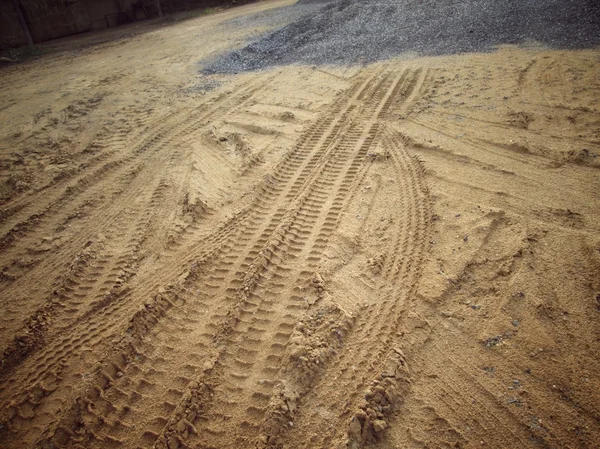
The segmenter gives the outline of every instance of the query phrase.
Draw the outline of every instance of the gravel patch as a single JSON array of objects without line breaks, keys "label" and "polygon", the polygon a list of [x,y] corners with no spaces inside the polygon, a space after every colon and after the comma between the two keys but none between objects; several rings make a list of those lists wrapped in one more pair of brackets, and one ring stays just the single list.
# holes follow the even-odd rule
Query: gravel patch
[{"label": "gravel patch", "polygon": [[[370,63],[410,52],[420,55],[436,55],[490,51],[502,44],[518,44],[536,42],[551,48],[567,49],[586,48],[600,45],[600,1],[594,0],[330,0],[301,0],[298,4],[270,13],[290,15],[293,21],[240,49],[205,63],[201,71],[206,74],[221,73],[231,74],[274,66],[298,63],[314,65]],[[314,8],[304,14],[302,9],[307,7]],[[263,20],[256,17],[248,20]],[[268,23],[268,15],[263,19]]]}]

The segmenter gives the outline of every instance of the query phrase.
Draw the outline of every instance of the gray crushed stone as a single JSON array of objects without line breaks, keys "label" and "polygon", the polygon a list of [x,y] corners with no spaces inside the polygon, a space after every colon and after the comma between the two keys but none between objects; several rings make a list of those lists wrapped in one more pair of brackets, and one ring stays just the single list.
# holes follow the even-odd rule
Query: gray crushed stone
[{"label": "gray crushed stone", "polygon": [[[490,51],[502,44],[519,44],[535,42],[551,48],[564,49],[588,48],[600,45],[600,0],[329,0],[301,0],[296,4],[270,14],[292,15],[291,21],[277,30],[270,32],[243,48],[202,63],[202,74],[231,74],[296,63],[316,65],[368,63],[386,59],[409,52],[425,56]],[[258,14],[245,23],[250,26],[252,20],[261,20]],[[313,8],[304,14],[301,8]]]}]

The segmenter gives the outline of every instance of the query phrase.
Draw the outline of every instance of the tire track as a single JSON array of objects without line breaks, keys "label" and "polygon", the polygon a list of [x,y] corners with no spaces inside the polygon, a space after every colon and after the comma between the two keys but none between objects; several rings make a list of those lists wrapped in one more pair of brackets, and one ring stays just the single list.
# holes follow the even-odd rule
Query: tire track
[{"label": "tire track", "polygon": [[[587,414],[585,408],[568,401],[556,401],[551,413],[560,418],[549,420],[538,407],[540,397],[547,393],[550,397],[562,394],[550,386],[555,380],[546,379],[545,392],[529,393],[530,384],[540,380],[526,379],[523,385],[513,383],[518,374],[529,371],[529,361],[519,357],[514,360],[512,369],[505,373],[495,372],[489,368],[502,356],[499,348],[493,349],[483,340],[466,337],[460,325],[443,318],[426,327],[427,338],[415,348],[411,348],[411,366],[415,373],[414,396],[419,396],[427,407],[435,411],[468,441],[483,441],[490,447],[526,447],[535,442],[536,447],[554,447],[571,438],[564,422],[574,418],[591,424],[596,419],[593,413]],[[501,265],[509,256],[499,254],[489,260],[489,244],[502,239],[508,223],[501,214],[489,228],[483,243],[472,257],[471,261],[484,260],[480,263],[469,264],[444,291],[442,297],[445,302],[456,295],[468,297],[470,293],[465,281],[469,277],[484,277],[487,270]],[[514,281],[528,264],[528,260],[517,258],[510,274],[499,286],[500,296],[509,294]],[[538,250],[539,242],[527,242],[525,247],[531,255]],[[589,434],[579,437],[579,444],[587,445],[594,438]],[[543,418],[543,426],[532,425]],[[422,375],[435,372],[435,376]],[[468,432],[463,431],[468,423]]]},{"label": "tire track", "polygon": [[[392,350],[408,308],[408,302],[414,293],[425,253],[430,219],[430,203],[423,177],[423,170],[417,160],[408,155],[401,138],[385,127],[380,141],[390,154],[397,181],[394,186],[401,201],[392,243],[383,264],[382,277],[378,287],[378,299],[368,306],[354,322],[354,331],[347,335],[344,351],[332,359],[325,368],[316,366],[306,385],[299,384],[300,410],[305,410],[304,414],[300,413],[292,429],[288,426],[282,426],[288,431],[279,437],[267,435],[263,443],[274,446],[292,441],[303,447],[331,447],[337,441],[345,439],[347,428],[333,427],[333,423],[323,417],[323,413],[310,411],[320,410],[319,399],[326,391],[336,408],[328,412],[349,420],[364,397],[361,393],[377,375],[397,357]],[[397,86],[406,81],[414,89],[419,84],[419,72],[400,79],[394,88],[394,96],[403,90]],[[358,434],[359,443],[374,433],[372,423],[366,420],[361,422]],[[377,114],[378,118],[384,117],[393,102],[388,99]],[[293,420],[297,413],[288,413],[287,420]],[[410,99],[415,96],[408,91]],[[391,322],[385,317],[393,317]],[[301,363],[296,369],[302,369]]]},{"label": "tire track", "polygon": [[[258,90],[264,88],[257,80],[237,88],[240,91],[230,98],[222,94],[214,107],[205,107],[195,111],[185,109],[163,115],[150,123],[146,120],[135,124],[144,126],[131,138],[126,137],[130,132],[130,128],[123,128],[101,145],[111,148],[110,152],[118,157],[107,162],[90,174],[87,168],[80,178],[72,182],[55,197],[45,192],[41,196],[44,200],[48,197],[48,202],[39,207],[40,201],[32,201],[38,209],[14,225],[0,240],[0,246],[4,249],[16,242],[15,235],[21,239],[25,236],[34,232],[39,233],[37,226],[43,225],[42,218],[47,219],[53,214],[68,215],[64,209],[69,201],[76,201],[80,204],[84,202],[82,198],[103,193],[96,189],[88,195],[87,190],[97,187],[103,187],[110,178],[123,179],[128,169],[132,173],[139,171],[161,148],[161,144],[172,140],[172,136],[184,128],[184,123],[188,125],[187,133],[194,127],[207,124],[210,118],[225,114],[236,101],[242,103]],[[126,183],[113,190],[118,192],[127,187]],[[97,186],[101,181],[103,186]],[[76,205],[71,209],[77,209]]]},{"label": "tire track", "polygon": [[516,151],[507,152],[505,148],[500,145],[485,141],[482,141],[475,137],[471,137],[463,133],[464,128],[459,128],[460,133],[453,133],[452,128],[446,125],[446,127],[439,125],[439,121],[435,121],[435,123],[431,123],[430,119],[421,117],[417,119],[411,118],[407,119],[416,125],[442,135],[450,139],[455,140],[456,136],[460,134],[461,143],[466,143],[477,150],[486,152],[496,157],[511,160],[519,164],[528,165],[533,165],[537,168],[545,169],[550,168],[556,162],[545,157],[533,154],[528,154],[524,156],[519,156]]},{"label": "tire track", "polygon": [[[302,208],[292,212],[292,218],[284,206],[276,209],[273,217],[284,223],[279,226],[272,220],[259,237],[240,266],[234,277],[225,291],[234,295],[227,298],[231,302],[242,300],[238,310],[240,323],[244,322],[245,317],[257,314],[258,322],[247,323],[250,333],[261,333],[260,326],[265,324],[267,319],[264,315],[270,313],[263,306],[253,302],[254,293],[250,292],[258,282],[262,284],[268,275],[271,265],[285,272],[286,268],[280,264],[282,260],[282,252],[288,251],[292,254],[301,250],[294,238],[286,240],[286,230],[291,230],[292,235],[300,236],[301,230],[294,234],[294,223],[302,214]],[[307,161],[305,166],[287,192],[281,192],[283,199],[293,202],[303,188],[313,185],[309,173],[325,163],[324,167],[318,171],[327,171],[327,159],[323,157],[322,151],[327,151],[342,126],[331,119],[327,119],[318,125],[317,129],[327,127],[329,133],[317,132],[318,140],[310,133],[302,139],[299,145],[322,150],[314,152],[311,158],[301,155],[294,157],[294,162]],[[219,365],[229,362],[246,367],[246,363],[242,358],[223,353],[219,358]],[[170,438],[176,438],[171,434],[176,430],[172,426],[178,424],[177,419],[173,419],[171,425],[167,427],[166,432],[158,442],[159,445]],[[344,121],[353,110],[354,106],[349,106],[342,114],[336,104],[337,115],[341,115],[340,121]],[[215,332],[224,334],[225,344],[231,343],[231,337],[227,331],[223,332],[219,326],[215,326]],[[289,168],[285,169],[280,180],[291,182],[287,175]],[[226,316],[213,315],[213,320],[223,320]],[[307,193],[299,201],[303,204],[307,204]],[[245,376],[232,372],[233,378],[240,378]],[[280,273],[274,273],[273,278],[281,277]],[[217,409],[216,413],[219,418],[223,415]],[[244,346],[248,351],[255,352],[250,347]],[[325,162],[318,163],[318,159],[326,159]],[[214,280],[222,282],[226,279],[220,278]],[[277,173],[272,179],[278,179]],[[238,333],[239,329],[230,332]],[[227,401],[230,405],[235,401]],[[320,148],[315,145],[320,142]],[[258,265],[259,272],[255,271]],[[280,339],[285,337],[279,334]]]},{"label": "tire track", "polygon": [[[457,429],[467,423],[472,429],[473,434],[482,436],[490,447],[503,448],[508,444],[514,447],[527,447],[530,436],[528,435],[529,423],[525,422],[507,406],[502,406],[497,393],[489,389],[486,385],[469,374],[474,372],[481,371],[481,367],[467,366],[461,366],[446,353],[441,346],[434,343],[427,346],[426,351],[432,356],[444,361],[445,370],[439,370],[439,378],[432,382],[430,386],[419,388],[424,391],[428,402]],[[452,337],[458,337],[455,341],[460,342],[467,348],[471,345],[452,331]],[[424,367],[426,362],[420,357],[416,357],[414,363]],[[502,391],[506,387],[497,389]]]},{"label": "tire track", "polygon": [[[102,210],[102,220],[107,223],[101,230],[100,235],[121,236],[127,236],[134,229],[140,234],[143,227],[151,222],[152,216],[147,214],[156,208],[145,208],[148,204],[156,206],[159,196],[159,191],[164,190],[166,181],[164,176],[159,180],[153,173],[155,164],[168,164],[167,160],[170,161],[171,167],[175,164],[180,153],[169,153],[168,149],[170,142],[190,133],[196,129],[199,120],[203,120],[207,117],[216,115],[216,111],[223,110],[223,106],[219,104],[216,109],[207,112],[203,110],[200,119],[190,116],[194,121],[185,121],[171,129],[170,133],[159,138],[153,136],[149,139],[154,141],[154,151],[163,160],[152,163],[147,163],[142,167],[136,167],[129,172],[125,173],[114,188],[114,196],[120,199],[111,198],[115,204],[112,208]],[[35,275],[40,278],[44,272],[54,273],[60,267],[53,261],[67,257],[63,251],[58,251],[53,255],[36,267]],[[247,99],[249,93],[260,87],[258,82],[243,89],[240,95],[226,100],[226,103],[234,104],[241,99]],[[73,247],[84,247],[92,236],[80,231],[81,236],[72,240],[67,250]],[[22,286],[23,282],[29,282],[29,278],[24,278],[22,282],[15,282],[5,294],[10,297],[18,292],[26,291],[26,287]],[[120,223],[136,223],[129,218],[142,217],[139,225],[126,233]],[[50,301],[54,300],[54,292],[50,292]],[[155,191],[151,198],[150,194],[154,187]],[[135,240],[141,240],[143,236],[138,236]],[[147,178],[149,174],[152,178],[149,182]],[[130,205],[123,209],[123,204]],[[62,212],[62,217],[69,212]],[[142,171],[143,167],[148,171]]]},{"label": "tire track", "polygon": [[[148,127],[149,117],[141,123],[142,127],[133,137],[129,137],[131,129],[128,125],[117,127],[117,131],[107,139],[92,143],[92,148],[110,148],[110,150],[104,151],[94,159],[94,164],[87,165],[81,175],[75,179],[67,177],[49,185],[39,190],[35,199],[29,203],[35,210],[26,210],[7,224],[7,230],[0,240],[3,249],[10,247],[21,238],[34,232],[43,223],[42,218],[47,218],[46,214],[62,212],[62,208],[70,201],[79,200],[86,190],[94,187],[114,171],[121,168],[126,168],[128,163],[135,162],[144,151],[147,144],[153,140],[155,136],[167,129],[169,125],[165,124],[149,136],[145,135]],[[10,205],[3,215],[9,217],[13,208],[21,210],[24,208],[20,204]],[[162,122],[171,118],[175,114],[171,114],[158,119]],[[101,164],[96,170],[91,170],[94,165]],[[49,192],[48,189],[57,189],[57,192]],[[130,147],[133,151],[127,152]]]},{"label": "tire track", "polygon": [[[337,115],[341,109],[345,98],[353,96],[363,83],[359,80],[344,96],[335,101],[325,118],[308,129],[293,149],[284,158],[272,174],[265,176],[264,181],[256,189],[254,198],[248,207],[236,213],[235,217],[225,223],[221,229],[207,234],[189,233],[186,240],[193,240],[190,244],[182,246],[176,254],[193,253],[192,257],[184,256],[183,262],[179,262],[170,274],[174,275],[187,270],[197,257],[198,248],[204,248],[205,245],[222,244],[230,237],[228,233],[244,220],[248,220],[254,223],[264,223],[266,217],[270,210],[270,216],[276,220],[266,227],[266,234],[261,235],[261,240],[276,228],[273,223],[280,221],[286,209],[282,207],[274,212],[268,208],[276,198],[283,192],[286,200],[291,201],[301,190],[306,183],[310,173],[314,170],[318,163],[324,156],[321,152],[325,150],[333,139],[331,135],[339,130]],[[248,236],[244,235],[241,240],[246,241]]]},{"label": "tire track", "polygon": [[[318,377],[322,379],[306,397],[301,407],[308,411],[325,390],[334,396],[333,404],[337,404],[335,415],[350,420],[354,409],[364,397],[360,394],[368,387],[370,382],[388,363],[393,354],[389,354],[408,308],[408,302],[416,286],[426,246],[428,230],[429,211],[427,193],[422,180],[423,175],[421,167],[406,152],[400,139],[394,140],[386,130],[382,138],[384,145],[389,149],[399,182],[395,185],[401,205],[391,248],[383,264],[382,277],[378,287],[378,299],[368,306],[355,321],[353,331],[347,336],[343,352],[330,363]],[[306,429],[301,418],[296,422],[289,438],[299,438],[307,447],[330,447],[336,440],[343,439],[347,428],[331,429],[331,423],[310,415],[304,415],[302,419],[310,419]],[[321,438],[305,440],[315,435],[327,435]],[[371,432],[368,422],[365,437]],[[390,320],[384,317],[395,317]]]},{"label": "tire track", "polygon": [[[239,243],[251,245],[257,239],[249,237],[261,232],[258,241],[261,241],[277,227],[269,223],[277,223],[284,215],[279,211],[272,211],[263,206],[264,202],[283,195],[293,195],[301,190],[303,183],[298,181],[309,176],[317,160],[321,158],[317,144],[323,145],[328,139],[328,132],[335,128],[334,119],[326,119],[306,135],[304,141],[306,145],[302,144],[293,152],[288,157],[275,173],[275,177],[279,176],[281,185],[286,181],[287,189],[279,185],[264,184],[252,207],[245,213],[243,218],[231,225],[225,236],[217,236],[230,244],[221,243],[222,252],[218,257],[221,262],[217,264],[213,273],[208,275],[196,288],[200,286],[209,296],[216,297],[212,292],[220,287],[218,283],[228,276],[244,274],[245,262],[247,265],[248,255],[240,270],[234,272],[235,260],[239,262],[243,254]],[[177,361],[161,359],[159,364],[177,370],[179,366]],[[230,280],[233,286],[240,282],[239,277]],[[341,109],[341,102],[333,106],[334,111]],[[191,279],[195,278],[197,273],[188,273],[187,277]],[[300,152],[314,155],[310,159]],[[152,436],[153,429],[146,429],[151,433],[144,433]],[[202,332],[198,331],[198,341],[200,341]],[[267,214],[271,216],[270,220],[264,219]],[[105,422],[104,418],[100,418],[100,422]],[[170,308],[170,315],[174,309]],[[115,438],[109,435],[108,439]],[[242,228],[236,232],[237,227]],[[294,175],[294,165],[296,169]]]},{"label": "tire track", "polygon": [[[326,239],[333,231],[347,192],[357,170],[349,159],[359,140],[364,141],[364,130],[350,127],[336,146],[338,150],[331,155],[331,163],[325,166],[319,179],[315,181],[286,231],[282,229],[281,243],[269,252],[270,263],[262,274],[260,283],[243,302],[240,320],[226,342],[228,347],[237,349],[226,351],[219,361],[228,377],[215,391],[216,397],[214,409],[206,420],[212,424],[226,413],[234,417],[231,421],[235,427],[231,431],[221,428],[220,432],[229,442],[236,425],[242,425],[246,434],[252,428],[258,428],[271,395],[272,383],[281,363],[281,355],[297,319],[294,313],[305,308],[298,291],[285,302],[277,299],[287,296],[286,279],[294,279],[292,285],[301,286],[309,283],[326,243]],[[363,158],[369,148],[368,144],[361,144],[357,159]],[[209,444],[220,445],[227,442],[212,438]],[[258,360],[252,354],[261,354]],[[224,392],[223,397],[219,397],[219,392]],[[294,268],[299,264],[302,268]],[[311,245],[312,240],[318,241]]]},{"label": "tire track", "polygon": [[[278,225],[280,221],[284,223],[283,227],[289,227],[288,215],[285,206],[277,209],[271,208],[271,221],[259,216],[261,223],[268,223],[256,240],[242,235],[242,242],[255,242],[244,259],[240,259],[244,253],[239,256],[234,254],[228,261],[231,267],[239,266],[238,270],[223,270],[219,276],[209,276],[204,286],[206,290],[219,290],[219,285],[225,284],[224,295],[227,302],[235,306],[239,299],[236,295],[240,290],[248,292],[259,276],[255,269],[257,262],[262,260],[263,267],[267,265],[267,257],[272,261],[276,260],[278,245],[286,244],[278,230]],[[297,146],[313,156],[293,152],[287,163],[282,164],[281,169],[276,171],[272,179],[287,182],[288,188],[284,190],[267,184],[262,192],[265,196],[264,200],[274,200],[273,195],[277,195],[281,198],[292,201],[306,186],[310,184],[309,180],[315,176],[309,174],[325,163],[317,161],[324,158],[322,151],[330,147],[334,135],[339,131],[340,127],[333,118],[328,118],[317,125],[316,130],[308,133]],[[341,113],[339,103],[333,106],[339,120],[346,117],[349,113]],[[298,169],[301,163],[305,165],[293,179],[290,175],[291,170]],[[216,314],[210,318],[214,322],[226,316]],[[220,325],[212,325],[214,333],[220,333]],[[234,278],[227,281],[224,273],[230,273]],[[240,316],[245,315],[244,311],[240,310]],[[251,229],[250,233],[260,231]],[[237,262],[232,259],[237,256]],[[269,242],[274,238],[274,243]],[[351,106],[347,108],[352,110]]]},{"label": "tire track", "polygon": [[[56,372],[68,368],[72,370],[81,368],[78,363],[69,368],[65,360],[72,360],[76,354],[81,354],[81,350],[92,351],[98,346],[103,344],[113,336],[121,334],[119,329],[124,329],[128,320],[140,303],[139,299],[133,302],[129,289],[120,287],[124,278],[120,278],[113,284],[118,286],[98,301],[92,303],[88,310],[79,316],[72,333],[76,337],[60,337],[50,345],[46,346],[47,352],[24,366],[24,371],[31,373],[19,381],[24,387],[18,387],[17,380],[20,374],[16,373],[6,384],[8,388],[1,391],[4,397],[7,393],[13,397],[4,401],[16,404],[16,412],[7,414],[10,423],[16,418],[21,420],[19,411],[23,404],[23,398],[27,396],[27,392],[37,388],[49,378],[58,379]],[[125,245],[125,252],[119,254],[107,272],[123,271],[123,267],[130,263],[140,243],[144,239],[154,215],[150,213],[142,214],[141,211],[152,211],[151,204],[159,201],[164,189],[164,180],[158,180],[158,184],[154,190],[148,189],[148,179],[137,179],[135,183],[130,183],[130,192],[125,194],[133,198],[141,192],[146,196],[130,202],[138,206],[123,216],[118,207],[115,208],[115,218],[128,227],[126,233],[118,223],[110,222],[107,228],[115,234],[131,241]],[[196,123],[184,122],[173,131],[173,139],[178,138],[196,129]],[[53,410],[45,411],[38,401],[35,405],[36,411],[51,415]],[[122,239],[111,242],[116,249],[121,247]],[[177,153],[168,157],[176,166]],[[164,154],[167,142],[160,142],[160,149]],[[127,218],[142,216],[139,222]],[[111,257],[111,253],[107,252],[104,257]],[[14,394],[14,390],[26,392]],[[127,278],[133,273],[130,269]],[[229,107],[234,104],[228,100]],[[83,288],[89,290],[89,284]],[[136,295],[137,299],[145,296]],[[248,98],[247,94],[241,98]]]},{"label": "tire track", "polygon": [[[312,181],[311,188],[290,221],[279,234],[273,248],[269,252],[260,274],[260,279],[253,289],[247,287],[249,279],[241,283],[246,286],[239,315],[230,332],[226,333],[226,346],[237,350],[225,350],[218,359],[221,381],[214,391],[211,410],[203,418],[196,431],[209,436],[200,443],[225,447],[231,444],[233,435],[247,434],[238,443],[246,442],[250,433],[257,437],[268,405],[271,398],[274,376],[279,371],[283,352],[296,322],[298,309],[304,309],[303,305],[298,305],[299,296],[293,293],[288,301],[276,301],[282,296],[287,296],[285,279],[295,279],[292,285],[301,286],[309,281],[331,234],[335,228],[351,185],[355,178],[377,131],[374,123],[366,130],[346,117],[350,124],[348,128],[339,131],[343,137],[336,143],[319,177]],[[375,117],[391,92],[394,80],[388,75],[376,80],[376,88],[363,110]],[[263,353],[267,355],[259,361],[254,360],[253,354]],[[168,437],[173,437],[173,431],[169,428]],[[242,385],[248,385],[249,393]],[[356,108],[349,107],[350,113]],[[367,90],[363,89],[358,97]]]}]

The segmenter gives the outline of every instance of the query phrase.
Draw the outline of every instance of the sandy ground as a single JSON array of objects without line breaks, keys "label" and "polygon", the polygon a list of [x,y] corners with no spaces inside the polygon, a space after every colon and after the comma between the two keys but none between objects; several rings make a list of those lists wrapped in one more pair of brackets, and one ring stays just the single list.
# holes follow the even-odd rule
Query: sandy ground
[{"label": "sandy ground", "polygon": [[0,269],[0,351],[0,445],[4,448],[251,448],[356,448],[589,448],[600,447],[600,361],[598,348],[600,299],[600,52],[504,47],[492,53],[392,60],[363,67],[282,67],[245,75],[201,77],[197,61],[236,47],[264,30],[227,26],[229,19],[291,2],[267,2],[162,26],[147,24],[144,31],[93,45],[80,45],[98,35],[54,43],[60,50],[37,60],[0,69]]}]

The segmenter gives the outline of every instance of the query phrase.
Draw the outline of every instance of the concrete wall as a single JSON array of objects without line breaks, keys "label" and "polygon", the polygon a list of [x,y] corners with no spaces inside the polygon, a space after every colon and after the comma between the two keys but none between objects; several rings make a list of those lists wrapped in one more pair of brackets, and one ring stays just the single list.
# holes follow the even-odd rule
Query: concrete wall
[{"label": "concrete wall", "polygon": [[87,31],[91,29],[91,23],[84,0],[21,0],[22,5],[26,19],[29,25],[34,42],[41,42],[55,38]]},{"label": "concrete wall", "polygon": [[27,39],[21,28],[15,11],[11,1],[9,0],[2,0],[0,3],[0,49],[10,48],[28,44],[27,43]]},{"label": "concrete wall", "polygon": [[[41,42],[60,37],[79,33],[91,30],[112,27],[135,20],[145,19],[144,13],[139,9],[136,17],[133,12],[132,3],[139,3],[141,0],[19,0],[21,4],[25,18],[29,26],[34,42]],[[24,45],[28,42],[21,28],[11,0],[0,0],[0,50]],[[163,11],[167,13],[200,7],[213,6],[220,4],[233,3],[233,0],[161,0]],[[147,11],[150,17],[157,15],[154,0],[144,0],[148,6]],[[247,3],[252,0],[237,0],[237,4]]]},{"label": "concrete wall", "polygon": [[[79,33],[91,30],[116,26],[120,24],[130,22],[135,19],[132,9],[132,0],[20,0],[24,15],[35,43],[41,42],[60,37]],[[0,0],[0,49],[4,49],[27,44],[26,38],[21,28],[11,0]],[[145,19],[144,13],[138,13],[137,19]]]},{"label": "concrete wall", "polygon": [[[85,0],[89,16],[92,22],[93,29],[99,29],[118,25],[120,21],[134,19],[131,12],[132,8],[131,4],[132,0],[119,0],[118,3],[121,8],[117,7],[117,0]],[[119,12],[124,14],[123,18],[116,17]],[[110,16],[107,19],[106,16]]]}]

